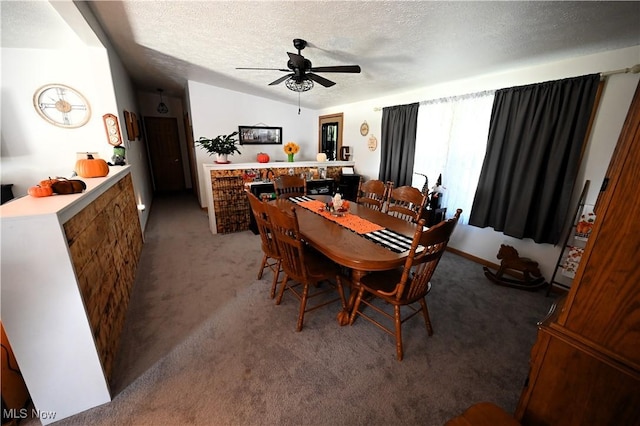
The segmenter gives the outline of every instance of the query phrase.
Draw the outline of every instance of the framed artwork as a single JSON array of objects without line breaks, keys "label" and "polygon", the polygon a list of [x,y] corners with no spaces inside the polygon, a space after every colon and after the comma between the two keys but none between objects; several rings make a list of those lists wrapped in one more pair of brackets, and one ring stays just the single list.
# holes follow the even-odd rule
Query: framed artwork
[{"label": "framed artwork", "polygon": [[126,126],[127,138],[130,142],[131,141],[135,140],[135,136],[132,123],[131,117],[131,113],[128,111],[124,110],[125,122]]},{"label": "framed artwork", "polygon": [[139,123],[137,117],[135,113],[131,113],[132,125],[133,129],[134,139],[139,139],[140,137],[140,132],[139,127],[140,129]]},{"label": "framed artwork", "polygon": [[282,127],[251,126],[239,126],[238,129],[239,141],[241,145],[256,144],[282,144]]}]

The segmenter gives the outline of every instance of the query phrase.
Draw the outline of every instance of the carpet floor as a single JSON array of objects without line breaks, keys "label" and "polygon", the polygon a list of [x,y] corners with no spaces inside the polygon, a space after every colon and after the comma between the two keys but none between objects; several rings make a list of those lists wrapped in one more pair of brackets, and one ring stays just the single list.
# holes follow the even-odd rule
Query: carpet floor
[{"label": "carpet floor", "polygon": [[307,314],[302,332],[295,332],[298,302],[288,293],[279,307],[268,297],[272,274],[255,279],[261,258],[260,238],[249,231],[223,235],[210,234],[206,215],[191,196],[155,197],[145,237],[145,243],[111,386],[114,397],[112,402],[57,422],[61,425],[408,425],[440,426],[475,402],[490,401],[513,413],[527,375],[530,351],[536,337],[536,322],[544,316],[554,300],[543,291],[527,292],[494,285],[483,276],[482,266],[449,252],[444,255],[433,278],[428,302],[435,335],[429,338],[420,315],[403,325],[404,361],[397,362],[393,338],[360,317],[352,326],[339,327],[335,317],[340,307],[336,303]]}]

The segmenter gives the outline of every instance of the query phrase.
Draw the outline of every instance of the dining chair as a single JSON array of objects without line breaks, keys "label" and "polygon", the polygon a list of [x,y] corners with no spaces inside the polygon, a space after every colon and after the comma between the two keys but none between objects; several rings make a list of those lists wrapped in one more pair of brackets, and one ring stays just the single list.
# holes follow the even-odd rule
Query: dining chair
[{"label": "dining chair", "polygon": [[399,218],[416,223],[419,221],[421,215],[425,205],[427,197],[419,190],[410,186],[401,186],[392,189],[388,197],[386,213]]},{"label": "dining chair", "polygon": [[[323,255],[311,248],[303,241],[299,229],[298,219],[294,207],[289,211],[282,211],[275,205],[267,204],[267,213],[282,261],[282,265],[284,276],[280,285],[276,304],[279,305],[282,301],[285,290],[289,290],[300,302],[296,331],[302,331],[305,313],[312,311],[337,301],[341,302],[343,310],[347,308],[339,267]],[[315,305],[308,307],[308,300],[325,295]],[[337,290],[339,297],[331,298],[327,294]],[[320,284],[327,282],[326,287]],[[335,284],[330,281],[335,279]]]},{"label": "dining chair", "polygon": [[358,191],[357,203],[378,211],[383,211],[387,200],[389,186],[380,180],[368,180],[368,181],[360,183]]},{"label": "dining chair", "polygon": [[270,293],[270,298],[274,299],[278,280],[281,269],[281,259],[275,239],[271,230],[271,225],[267,215],[266,203],[262,201],[249,191],[246,191],[247,196],[255,219],[257,228],[261,237],[263,256],[258,274],[258,280],[262,278],[265,269],[268,268],[273,272],[273,278]]},{"label": "dining chair", "polygon": [[[353,324],[358,314],[391,335],[395,336],[397,357],[400,362],[403,358],[403,348],[401,328],[403,323],[422,311],[429,337],[433,334],[433,329],[429,315],[426,298],[431,288],[430,281],[459,219],[462,209],[457,209],[455,216],[424,231],[424,219],[420,219],[418,228],[415,232],[409,254],[403,267],[385,271],[370,273],[361,278],[360,287],[351,314],[349,323]],[[394,321],[395,329],[380,322],[383,318]],[[361,309],[361,305],[368,307],[379,314],[371,313],[366,313]],[[389,309],[383,309],[389,305],[393,306],[393,314],[389,313]],[[380,299],[386,303],[382,307],[375,301]],[[402,307],[407,315],[403,317]]]},{"label": "dining chair", "polygon": [[291,175],[281,175],[275,179],[274,184],[275,191],[278,198],[286,198],[306,195],[307,191],[306,186],[306,179],[299,176]]}]

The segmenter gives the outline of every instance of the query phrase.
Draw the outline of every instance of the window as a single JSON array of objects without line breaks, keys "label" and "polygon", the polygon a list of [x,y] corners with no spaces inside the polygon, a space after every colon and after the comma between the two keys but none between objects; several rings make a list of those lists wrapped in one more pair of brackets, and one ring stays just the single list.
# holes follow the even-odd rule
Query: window
[{"label": "window", "polygon": [[[418,112],[416,146],[415,151],[414,172],[428,175],[430,188],[434,186],[439,175],[442,174],[442,184],[445,189],[442,200],[442,206],[447,208],[447,212],[454,212],[458,207],[464,210],[459,222],[467,224],[485,154],[489,126],[494,97],[493,92],[483,92],[477,94],[440,99],[421,103]],[[421,189],[425,178],[419,175],[414,175],[412,185]]]}]

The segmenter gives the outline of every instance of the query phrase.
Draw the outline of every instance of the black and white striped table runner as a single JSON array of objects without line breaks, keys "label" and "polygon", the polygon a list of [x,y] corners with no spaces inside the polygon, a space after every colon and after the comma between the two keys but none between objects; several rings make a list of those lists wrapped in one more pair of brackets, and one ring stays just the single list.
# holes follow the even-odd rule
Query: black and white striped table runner
[{"label": "black and white striped table runner", "polygon": [[412,238],[406,236],[392,230],[386,228],[381,230],[363,234],[364,237],[384,247],[397,253],[401,253],[410,250],[412,242]]},{"label": "black and white striped table runner", "polygon": [[297,204],[303,202],[310,201],[314,201],[314,199],[307,196],[298,196],[296,197],[289,197],[289,200]]}]

